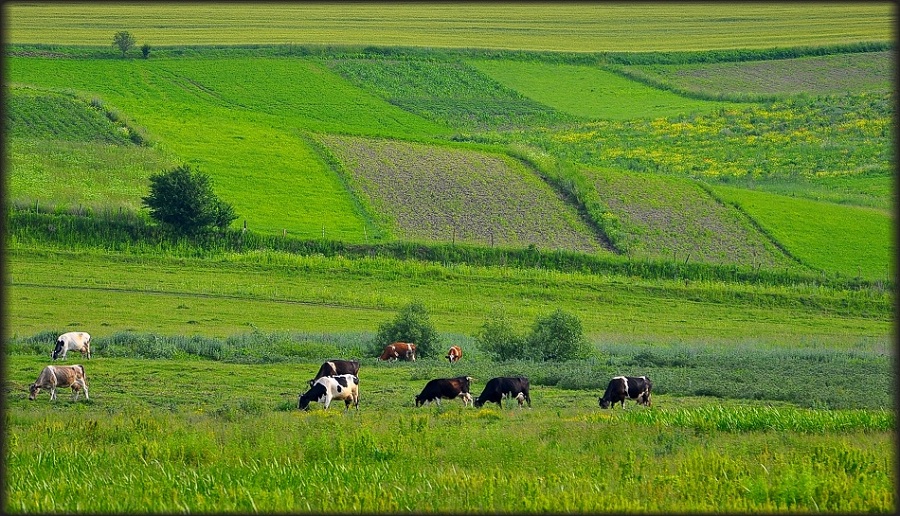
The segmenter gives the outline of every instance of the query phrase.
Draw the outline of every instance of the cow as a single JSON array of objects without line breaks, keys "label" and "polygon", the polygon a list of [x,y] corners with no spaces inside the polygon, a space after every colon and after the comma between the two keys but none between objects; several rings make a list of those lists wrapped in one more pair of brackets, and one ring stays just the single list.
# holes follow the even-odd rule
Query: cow
[{"label": "cow", "polygon": [[353,404],[358,412],[359,400],[359,396],[358,389],[359,381],[358,377],[352,374],[342,374],[344,375],[328,376],[317,379],[308,391],[298,397],[298,409],[303,410],[309,410],[309,404],[313,401],[319,402],[324,404],[324,409],[328,409],[332,400],[343,400],[345,403],[345,411],[349,410],[350,405]]},{"label": "cow", "polygon": [[83,357],[91,358],[90,345],[91,336],[85,332],[68,332],[61,335],[57,338],[56,345],[50,357],[54,360],[60,358],[65,359],[68,351],[80,351]]},{"label": "cow", "polygon": [[462,349],[458,346],[452,346],[449,350],[446,356],[450,364],[452,364],[459,361],[462,355]]},{"label": "cow", "polygon": [[609,408],[613,408],[616,403],[620,403],[624,410],[624,403],[626,399],[633,399],[639,404],[649,406],[651,405],[651,398],[652,382],[645,376],[638,377],[624,376],[617,376],[610,381],[603,396],[599,400],[599,406],[604,409]]},{"label": "cow", "polygon": [[474,399],[474,407],[482,407],[487,402],[493,402],[498,404],[502,409],[502,398],[516,398],[521,408],[526,401],[530,409],[531,401],[529,393],[529,381],[527,377],[518,376],[520,377],[499,377],[493,378],[488,382],[480,395]]},{"label": "cow", "polygon": [[419,395],[415,396],[415,406],[419,407],[429,402],[433,401],[440,406],[441,399],[454,399],[458,397],[462,399],[465,407],[471,402],[471,394],[469,393],[470,383],[474,379],[467,376],[459,376],[461,377],[436,379],[430,380],[423,389]]},{"label": "cow", "polygon": [[384,360],[388,361],[400,359],[410,361],[416,361],[416,345],[411,343],[395,342],[395,343],[387,345],[378,360]]},{"label": "cow", "polygon": [[344,374],[358,375],[360,365],[358,361],[336,360],[337,359],[324,362],[320,367],[314,378],[308,381],[310,387],[314,386],[315,381],[323,377],[330,376],[334,376]]},{"label": "cow", "polygon": [[36,381],[30,385],[30,391],[29,400],[34,400],[41,389],[50,389],[50,400],[53,401],[57,399],[57,388],[71,387],[73,391],[73,401],[77,400],[79,392],[83,389],[86,401],[89,399],[88,388],[86,382],[86,377],[83,365],[77,364],[76,365],[60,366],[48,365],[44,367]]}]

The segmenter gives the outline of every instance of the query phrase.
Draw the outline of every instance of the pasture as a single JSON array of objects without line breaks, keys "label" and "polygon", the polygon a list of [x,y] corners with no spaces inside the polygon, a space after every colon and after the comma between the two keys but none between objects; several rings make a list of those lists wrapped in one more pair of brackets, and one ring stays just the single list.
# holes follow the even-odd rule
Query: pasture
[{"label": "pasture", "polygon": [[[596,405],[601,389],[570,390],[540,385],[532,388],[533,408],[463,408],[457,399],[416,409],[412,400],[429,378],[471,372],[474,364],[421,361],[414,364],[377,364],[366,358],[360,371],[360,412],[315,406],[307,413],[295,409],[302,379],[313,376],[317,362],[251,365],[182,358],[164,360],[100,357],[85,363],[92,400],[72,403],[65,392],[51,405],[45,393],[30,403],[21,389],[47,358],[15,354],[7,360],[7,510],[13,512],[124,512],[152,510],[169,512],[274,511],[326,512],[491,511],[542,512],[673,511],[687,507],[703,511],[889,511],[893,505],[891,441],[895,417],[888,411],[802,409],[782,403],[657,394],[652,409],[633,405],[602,412]],[[476,395],[488,379],[479,374],[472,390]],[[60,478],[79,478],[76,484],[59,483]],[[498,368],[474,365],[486,374]]]}]

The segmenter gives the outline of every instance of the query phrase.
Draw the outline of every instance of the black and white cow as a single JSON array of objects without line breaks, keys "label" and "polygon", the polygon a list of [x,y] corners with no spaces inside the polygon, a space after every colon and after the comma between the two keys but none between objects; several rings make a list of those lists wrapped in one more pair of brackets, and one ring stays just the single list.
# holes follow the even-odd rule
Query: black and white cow
[{"label": "black and white cow", "polygon": [[615,403],[620,403],[623,409],[625,399],[633,399],[639,404],[649,406],[651,405],[651,398],[652,382],[645,376],[638,377],[624,376],[617,376],[610,381],[604,394],[599,400],[599,406],[604,409],[614,407]]},{"label": "black and white cow", "polygon": [[466,376],[459,376],[461,377],[434,379],[429,381],[419,395],[415,396],[415,406],[419,407],[429,402],[433,401],[439,405],[442,398],[447,399],[453,399],[460,397],[463,401],[465,407],[471,402],[471,396],[469,392],[470,384],[474,379]]},{"label": "black and white cow", "polygon": [[324,409],[328,409],[332,400],[344,400],[346,412],[352,403],[358,411],[359,399],[358,389],[359,381],[358,377],[352,374],[343,374],[345,375],[329,376],[320,378],[316,380],[308,391],[298,397],[298,409],[304,410],[308,410],[309,404],[314,401],[319,402],[324,404]]},{"label": "black and white cow", "polygon": [[358,375],[360,365],[358,361],[339,360],[335,359],[324,362],[320,367],[314,378],[308,382],[310,387],[314,386],[315,381],[323,377],[330,376],[334,376],[344,374]]},{"label": "black and white cow", "polygon": [[488,382],[480,395],[474,399],[474,407],[480,407],[487,402],[493,402],[498,404],[502,409],[502,398],[516,398],[520,407],[526,402],[531,408],[531,401],[529,393],[529,381],[527,377],[518,376],[520,377],[499,377],[493,378]]},{"label": "black and white cow", "polygon": [[54,360],[61,358],[65,360],[68,351],[77,351],[81,352],[82,356],[90,360],[91,356],[90,346],[91,338],[90,334],[83,332],[67,332],[58,337],[53,351],[50,357]]}]

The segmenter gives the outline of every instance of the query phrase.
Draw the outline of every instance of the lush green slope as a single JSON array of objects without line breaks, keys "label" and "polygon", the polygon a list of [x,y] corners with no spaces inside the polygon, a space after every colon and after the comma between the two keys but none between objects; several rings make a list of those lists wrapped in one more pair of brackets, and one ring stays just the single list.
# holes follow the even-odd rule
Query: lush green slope
[{"label": "lush green slope", "polygon": [[251,7],[235,4],[96,5],[87,3],[59,5],[47,4],[4,4],[7,41],[13,43],[73,44],[109,47],[114,32],[125,29],[135,33],[138,45],[209,45],[268,44],[360,45],[526,49],[581,52],[602,51],[698,50],[730,48],[766,48],[893,40],[892,6],[888,3],[755,4],[751,3],[618,5],[614,4],[512,3],[419,4],[403,3],[255,4]]},{"label": "lush green slope", "polygon": [[160,148],[212,175],[217,193],[233,205],[240,217],[236,225],[246,220],[250,229],[272,233],[287,231],[312,237],[322,233],[345,240],[364,241],[366,220],[340,181],[308,143],[303,130],[342,130],[373,134],[435,134],[443,129],[393,107],[352,86],[313,62],[294,59],[238,60],[164,60],[134,61],[10,59],[9,66],[12,82],[76,91],[86,97],[97,97],[119,110],[150,133]]},{"label": "lush green slope", "polygon": [[729,103],[689,100],[669,92],[641,84],[597,67],[534,62],[496,61],[470,61],[478,70],[509,88],[513,89],[536,101],[559,110],[582,118],[599,119],[611,119],[654,118],[680,115],[693,112],[707,112],[733,106]]},{"label": "lush green slope", "polygon": [[739,207],[750,216],[791,254],[808,265],[826,271],[843,271],[874,279],[893,278],[896,264],[896,250],[893,240],[893,226],[895,222],[889,213],[877,209],[834,205],[830,203],[801,199],[762,192],[720,186],[713,188],[715,192],[725,200]]}]

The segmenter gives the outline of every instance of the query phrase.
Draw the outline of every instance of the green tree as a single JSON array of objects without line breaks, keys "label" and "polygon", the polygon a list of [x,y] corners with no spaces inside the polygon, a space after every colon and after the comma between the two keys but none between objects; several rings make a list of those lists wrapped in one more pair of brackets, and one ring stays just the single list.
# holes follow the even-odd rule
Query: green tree
[{"label": "green tree", "polygon": [[558,309],[551,314],[537,319],[530,333],[526,338],[525,346],[529,355],[537,359],[547,361],[562,361],[587,357],[590,351],[590,347],[583,333],[582,323],[576,315]]},{"label": "green tree", "polygon": [[122,57],[124,58],[128,50],[132,48],[136,43],[135,39],[131,33],[127,31],[119,31],[114,35],[113,40],[113,45],[119,48],[122,53]]},{"label": "green tree", "polygon": [[142,198],[144,205],[149,208],[151,217],[165,227],[176,233],[188,235],[195,235],[213,228],[226,229],[237,217],[232,206],[218,198],[213,191],[209,176],[202,172],[193,170],[189,165],[183,165],[169,171],[151,175],[150,180],[150,194]]},{"label": "green tree", "polygon": [[146,60],[149,56],[151,48],[150,45],[146,43],[142,45],[141,49],[142,57]]},{"label": "green tree", "polygon": [[398,341],[416,344],[417,349],[417,356],[426,357],[435,356],[442,344],[442,340],[432,324],[427,310],[421,302],[415,301],[403,307],[392,321],[386,321],[380,325],[373,343],[372,353],[380,354],[385,346]]},{"label": "green tree", "polygon": [[525,358],[526,353],[524,336],[517,334],[511,323],[503,312],[496,312],[486,319],[475,336],[475,340],[480,350],[496,361],[510,360],[520,358]]}]

